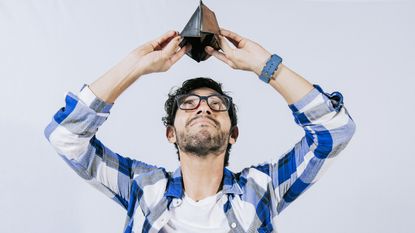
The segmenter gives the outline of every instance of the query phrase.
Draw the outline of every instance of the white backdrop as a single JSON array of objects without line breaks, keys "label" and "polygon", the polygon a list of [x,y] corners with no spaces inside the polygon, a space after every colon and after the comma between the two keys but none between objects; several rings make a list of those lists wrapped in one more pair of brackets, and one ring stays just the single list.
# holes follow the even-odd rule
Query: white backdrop
[{"label": "white backdrop", "polygon": [[[357,125],[356,134],[348,146],[321,180],[282,213],[277,230],[286,233],[344,233],[349,232],[404,233],[414,232],[415,193],[413,167],[415,156],[411,146],[414,141],[414,115],[415,5],[412,1],[222,1],[204,0],[205,4],[215,12],[220,25],[258,42],[270,51],[282,55],[285,64],[313,83],[320,84],[326,92],[341,91],[345,97],[345,104]],[[0,0],[0,123],[1,127],[0,204],[0,233],[27,232],[59,232],[63,233],[84,232],[121,232],[126,217],[123,209],[80,179],[50,147],[43,135],[43,130],[54,114],[64,103],[65,91],[78,91],[84,83],[91,83],[137,46],[162,34],[169,29],[182,30],[198,4],[197,0],[169,1],[165,0],[91,1],[24,1]],[[98,136],[104,143],[120,154],[173,169],[178,165],[174,148],[166,141],[161,120],[165,98],[171,87],[179,84],[186,79],[198,76],[208,76],[223,82],[225,89],[230,91],[239,107],[240,137],[231,154],[230,167],[234,171],[284,153],[303,136],[302,130],[296,125],[284,100],[270,87],[259,81],[253,74],[233,70],[213,58],[200,64],[185,56],[169,72],[150,75],[138,81],[118,99],[107,122],[100,129]]]}]

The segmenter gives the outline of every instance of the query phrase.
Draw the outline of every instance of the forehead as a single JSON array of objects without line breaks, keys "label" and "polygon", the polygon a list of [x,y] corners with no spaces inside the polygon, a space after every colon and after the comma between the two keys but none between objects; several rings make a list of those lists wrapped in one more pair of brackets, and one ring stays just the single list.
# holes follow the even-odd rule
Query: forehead
[{"label": "forehead", "polygon": [[206,87],[201,87],[203,88],[198,88],[191,91],[190,92],[191,94],[195,94],[203,96],[214,94],[218,94],[218,92],[210,88]]}]

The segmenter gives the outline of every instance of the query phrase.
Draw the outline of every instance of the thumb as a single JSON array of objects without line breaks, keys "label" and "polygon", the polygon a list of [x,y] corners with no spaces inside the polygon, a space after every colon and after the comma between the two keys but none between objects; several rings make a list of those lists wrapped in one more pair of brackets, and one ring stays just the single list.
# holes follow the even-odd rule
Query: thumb
[{"label": "thumb", "polygon": [[219,36],[219,41],[220,47],[223,51],[226,55],[227,54],[232,50],[228,43],[226,38],[224,36],[220,35]]},{"label": "thumb", "polygon": [[169,57],[170,57],[176,53],[179,48],[179,46],[180,36],[176,36],[162,49],[163,53]]}]

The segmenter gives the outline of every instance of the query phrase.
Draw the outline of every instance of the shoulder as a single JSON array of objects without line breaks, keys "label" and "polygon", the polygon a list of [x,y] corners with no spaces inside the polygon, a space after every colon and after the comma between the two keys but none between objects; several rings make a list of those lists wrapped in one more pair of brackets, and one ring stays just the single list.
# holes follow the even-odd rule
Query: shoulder
[{"label": "shoulder", "polygon": [[169,179],[171,176],[171,172],[168,172],[163,168],[156,167],[146,172],[141,174],[134,177],[133,182],[132,188],[135,189],[133,192],[137,193],[140,202],[141,207],[146,209],[154,207],[158,203],[161,201],[164,196],[167,186]]},{"label": "shoulder", "polygon": [[264,163],[256,165],[245,168],[239,173],[235,174],[237,178],[238,182],[239,185],[244,192],[248,192],[250,190],[257,190],[259,189],[264,191],[268,189],[268,185],[272,183],[272,180],[270,176],[270,164],[268,163]]}]

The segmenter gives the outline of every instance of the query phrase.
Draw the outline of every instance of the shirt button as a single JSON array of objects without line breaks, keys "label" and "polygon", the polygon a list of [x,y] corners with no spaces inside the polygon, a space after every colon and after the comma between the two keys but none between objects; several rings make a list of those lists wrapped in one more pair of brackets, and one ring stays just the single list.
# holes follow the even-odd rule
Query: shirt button
[{"label": "shirt button", "polygon": [[182,203],[181,199],[175,199],[173,202],[173,206],[176,207],[177,207]]},{"label": "shirt button", "polygon": [[235,222],[231,224],[232,229],[233,228],[236,228],[236,223]]}]

